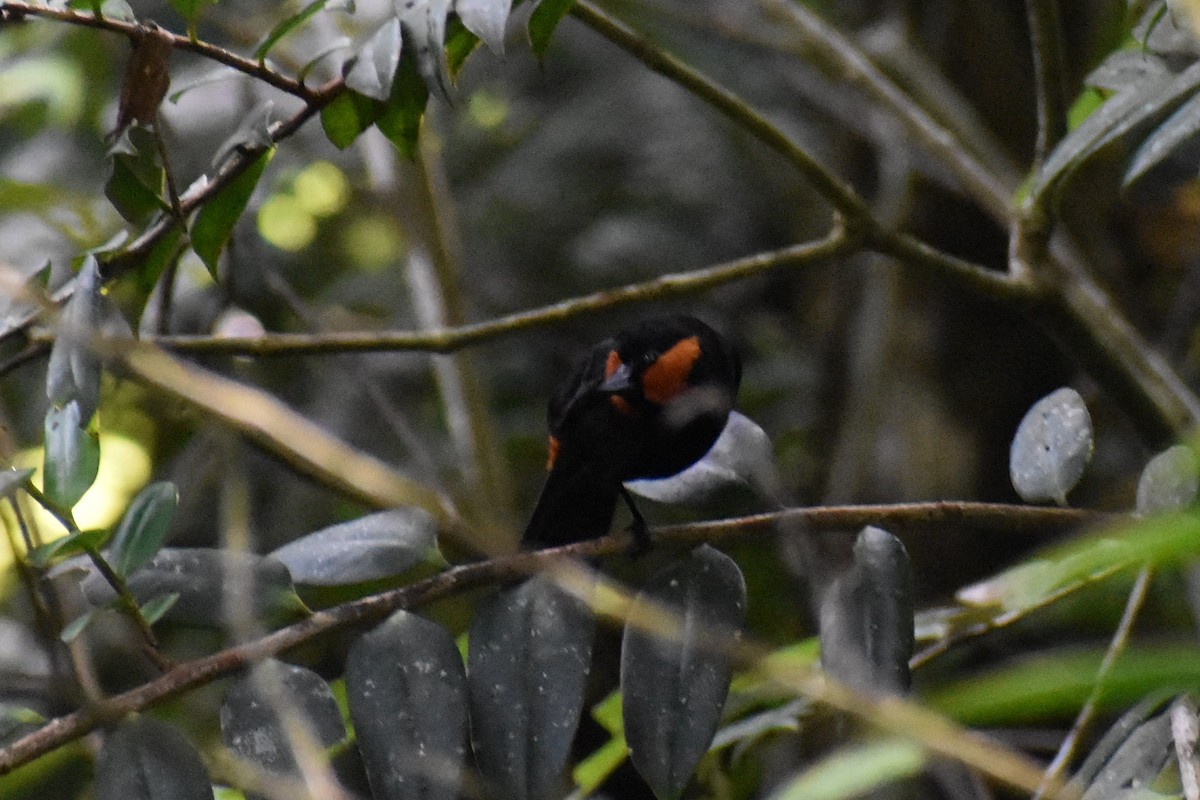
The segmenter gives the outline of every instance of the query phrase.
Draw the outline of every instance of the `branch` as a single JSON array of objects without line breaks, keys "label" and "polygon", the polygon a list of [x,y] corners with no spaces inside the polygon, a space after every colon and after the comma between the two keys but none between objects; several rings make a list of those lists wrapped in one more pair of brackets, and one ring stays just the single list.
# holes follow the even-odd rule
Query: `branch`
[{"label": "branch", "polygon": [[[565,557],[590,558],[627,553],[629,536],[617,535],[533,553],[525,553],[457,566],[417,583],[341,604],[262,637],[179,665],[154,680],[115,696],[97,708],[76,711],[54,719],[0,750],[0,776],[87,734],[104,721],[145,710],[189,690],[335,631],[381,620],[398,609],[412,609],[479,586],[501,583],[542,571]],[[939,502],[935,503],[790,509],[782,512],[689,525],[664,527],[655,531],[655,540],[664,544],[739,538],[781,531],[808,532],[852,528],[868,523],[901,526],[935,525],[952,523],[1013,533],[1068,529],[1103,519],[1105,515],[1079,510],[963,502]]]},{"label": "branch", "polygon": [[836,228],[823,239],[763,253],[694,271],[664,275],[649,281],[611,289],[479,323],[424,331],[358,332],[307,334],[276,334],[250,338],[220,338],[204,336],[165,336],[149,340],[165,348],[181,352],[234,355],[270,356],[406,350],[446,353],[500,337],[543,327],[581,315],[638,302],[644,302],[698,292],[775,270],[806,265],[848,254],[857,244],[843,229]]},{"label": "branch", "polygon": [[[307,103],[313,103],[319,99],[322,89],[314,89],[259,62],[245,58],[218,46],[160,29],[156,35],[169,40],[174,49],[186,50],[225,65],[301,99]],[[146,29],[142,23],[95,15],[74,10],[18,0],[0,0],[0,22],[32,16],[119,33],[133,39],[143,35]]]},{"label": "branch", "polygon": [[1027,12],[1031,40],[1036,92],[1038,129],[1033,172],[1037,172],[1047,155],[1065,134],[1067,118],[1064,70],[1065,66],[1059,5],[1057,0],[1026,0]]},{"label": "branch", "polygon": [[793,140],[735,94],[717,84],[676,57],[655,46],[628,27],[585,0],[578,0],[571,7],[571,14],[594,30],[638,59],[650,69],[663,75],[702,99],[784,157],[800,170],[822,196],[851,222],[870,220],[870,212],[865,202],[848,183],[841,180]]}]

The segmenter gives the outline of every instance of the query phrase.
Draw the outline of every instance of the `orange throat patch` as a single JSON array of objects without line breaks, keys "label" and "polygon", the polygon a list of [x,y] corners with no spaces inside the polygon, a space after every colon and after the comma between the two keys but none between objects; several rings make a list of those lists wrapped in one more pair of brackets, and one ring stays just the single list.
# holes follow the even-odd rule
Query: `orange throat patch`
[{"label": "orange throat patch", "polygon": [[643,374],[641,383],[644,396],[651,402],[660,405],[665,404],[687,388],[687,381],[696,362],[702,353],[698,336],[692,336],[678,342],[660,356]]}]

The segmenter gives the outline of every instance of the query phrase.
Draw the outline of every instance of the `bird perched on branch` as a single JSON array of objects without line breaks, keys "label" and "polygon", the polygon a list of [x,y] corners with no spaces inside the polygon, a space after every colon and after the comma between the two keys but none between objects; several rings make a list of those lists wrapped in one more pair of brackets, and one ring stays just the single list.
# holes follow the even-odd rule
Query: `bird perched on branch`
[{"label": "bird perched on branch", "polygon": [[682,314],[647,320],[594,346],[568,379],[562,383],[548,405],[549,441],[548,477],[523,538],[526,548],[555,546],[603,536],[609,531],[619,496],[625,498],[633,514],[635,543],[640,549],[650,545],[646,526],[622,483],[632,479],[668,477],[688,468],[708,452],[725,426],[737,393],[741,375],[740,359],[727,340],[702,321]]}]

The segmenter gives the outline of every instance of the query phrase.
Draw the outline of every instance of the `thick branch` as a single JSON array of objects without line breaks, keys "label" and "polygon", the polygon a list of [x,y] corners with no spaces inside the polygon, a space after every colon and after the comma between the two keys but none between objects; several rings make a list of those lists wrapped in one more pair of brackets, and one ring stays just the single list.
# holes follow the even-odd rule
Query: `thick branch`
[{"label": "thick branch", "polygon": [[[0,749],[0,774],[4,774],[90,732],[102,721],[145,710],[191,689],[337,630],[382,619],[397,609],[410,609],[482,585],[503,582],[542,570],[564,556],[587,558],[625,553],[629,540],[623,534],[534,553],[519,554],[454,567],[418,583],[341,604],[255,640],[178,665],[158,678],[112,698],[101,708],[74,712],[47,722],[44,726]],[[1021,534],[1074,528],[1106,517],[1092,512],[1065,509],[961,502],[792,509],[776,513],[690,525],[666,527],[655,532],[659,542],[713,541],[783,531],[806,535],[812,532],[853,528],[868,523],[899,527],[956,524]]]}]

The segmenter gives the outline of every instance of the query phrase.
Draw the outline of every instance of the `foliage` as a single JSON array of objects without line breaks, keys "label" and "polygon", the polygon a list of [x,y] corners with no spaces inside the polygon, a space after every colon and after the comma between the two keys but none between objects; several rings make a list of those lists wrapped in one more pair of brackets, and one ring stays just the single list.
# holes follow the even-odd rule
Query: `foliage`
[{"label": "foliage", "polygon": [[[780,0],[594,4],[588,0],[321,0],[237,7],[200,0],[47,4],[0,0],[0,459],[0,517],[8,534],[0,596],[0,794],[6,797],[496,797],[543,800],[579,793],[626,797],[957,797],[978,781],[1041,797],[1197,796],[1196,555],[1199,551],[1196,369],[1200,38],[1184,7],[1085,0],[1086,26],[1057,18],[1057,4],[909,4],[875,14],[856,4]],[[628,485],[655,524],[656,548],[635,560],[622,536],[571,546],[568,558],[512,552],[541,471],[543,406],[574,355],[639,315],[683,308],[707,318],[739,346],[745,366],[739,407],[710,453],[682,474]],[[1068,730],[1052,762],[971,727]],[[151,466],[120,462],[117,437]]]}]

